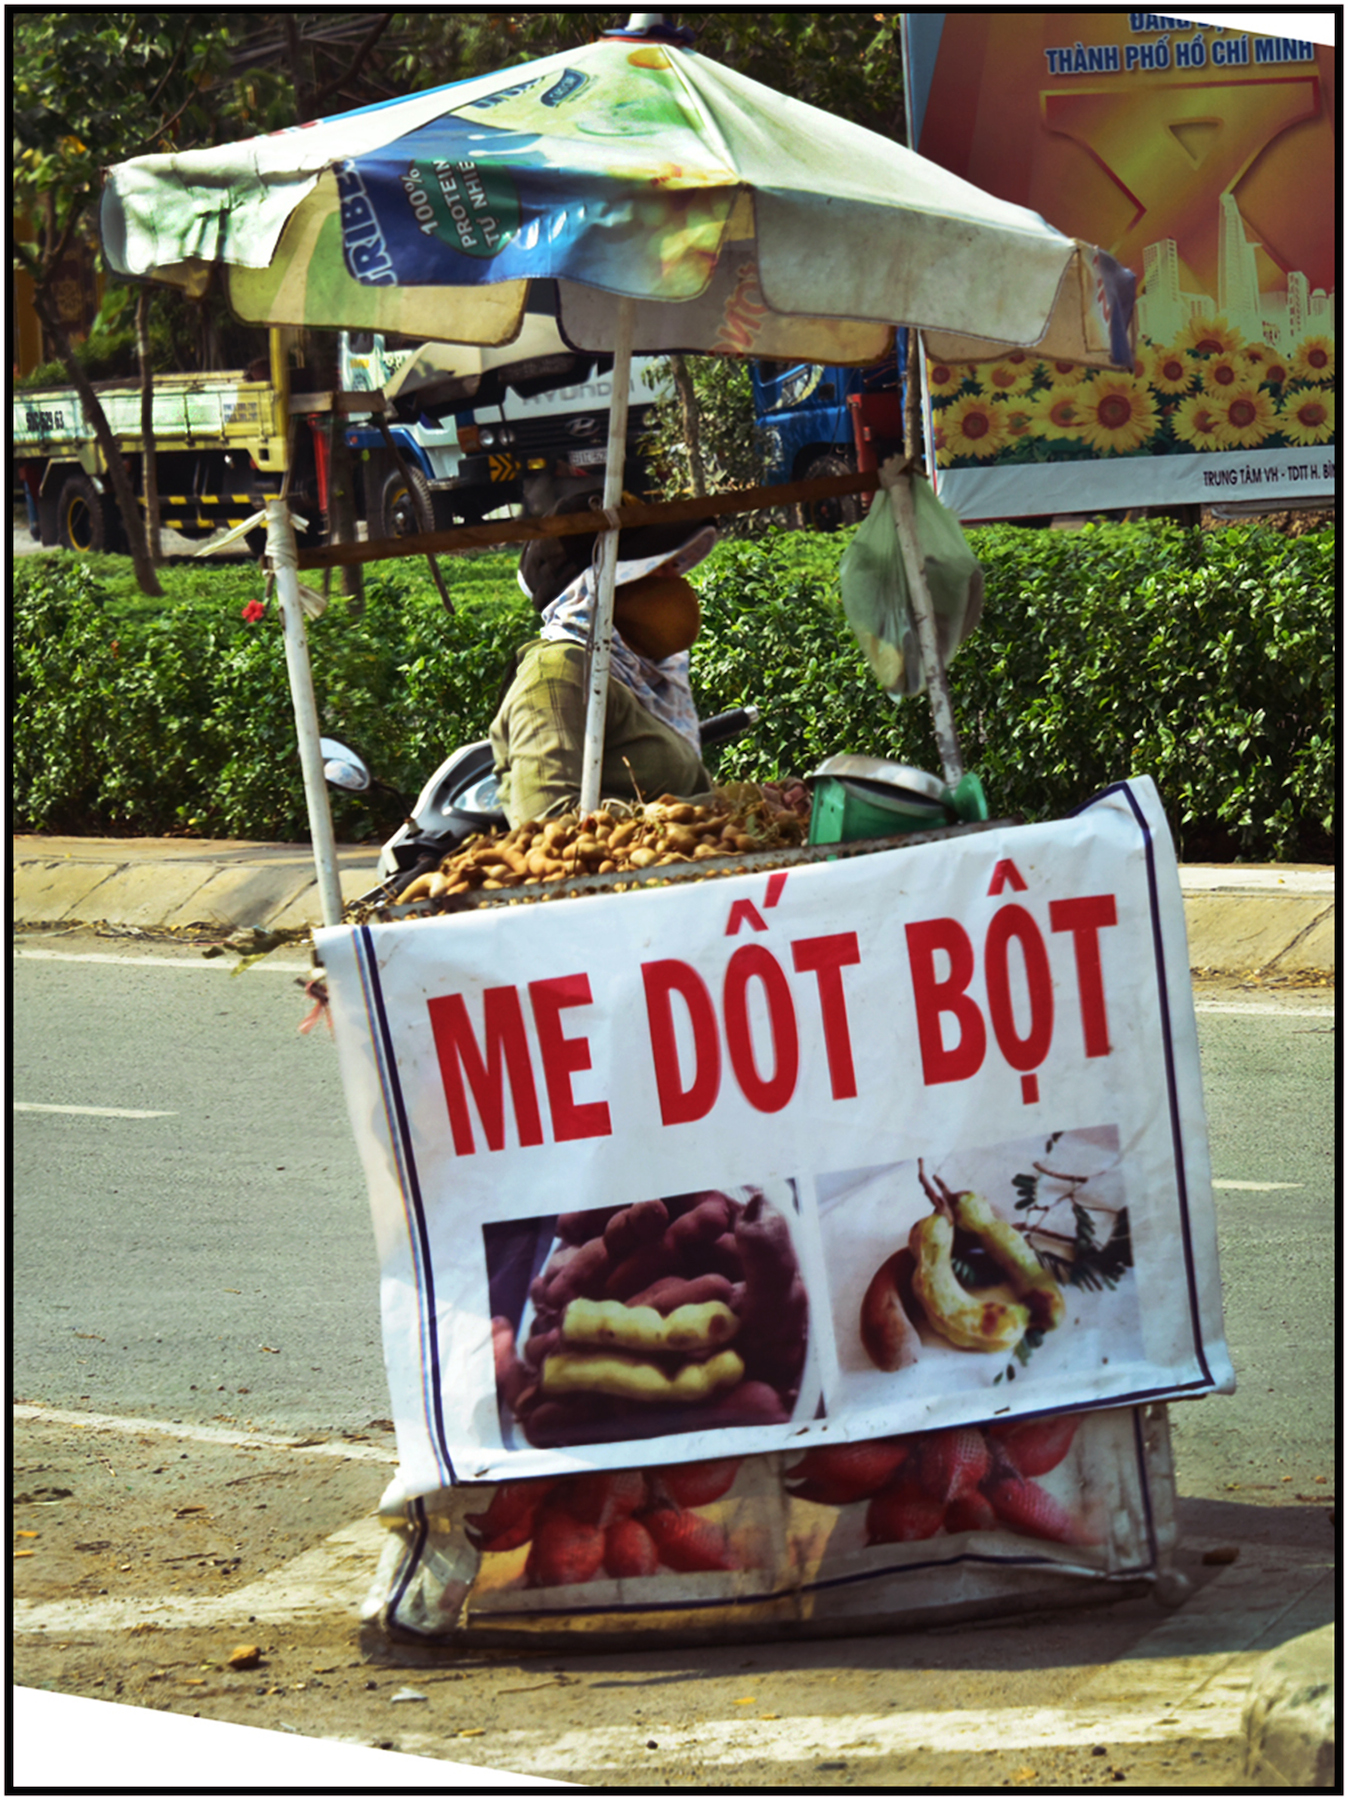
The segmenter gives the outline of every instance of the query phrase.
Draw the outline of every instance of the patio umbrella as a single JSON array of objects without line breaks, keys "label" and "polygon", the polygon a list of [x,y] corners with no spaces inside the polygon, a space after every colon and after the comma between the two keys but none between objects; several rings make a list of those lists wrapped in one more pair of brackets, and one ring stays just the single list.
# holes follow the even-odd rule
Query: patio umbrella
[{"label": "patio umbrella", "polygon": [[[108,172],[101,215],[105,252],[117,272],[201,291],[217,268],[237,315],[255,323],[361,328],[487,345],[511,344],[532,309],[550,311],[569,345],[614,356],[605,511],[619,505],[630,354],[683,351],[848,364],[872,363],[888,351],[897,325],[920,327],[932,354],[968,361],[1020,346],[1053,357],[1131,367],[1132,276],[1101,251],[1064,236],[1031,211],[996,199],[893,142],[768,88],[698,54],[659,15],[634,15],[628,27],[589,46],[298,128],[218,148],[137,158]],[[617,530],[604,533],[581,806],[596,804],[608,667]],[[295,564],[283,507],[271,526],[283,611]],[[939,662],[927,672],[938,736],[954,740]],[[311,810],[327,811],[316,740],[307,751],[300,731]]]}]

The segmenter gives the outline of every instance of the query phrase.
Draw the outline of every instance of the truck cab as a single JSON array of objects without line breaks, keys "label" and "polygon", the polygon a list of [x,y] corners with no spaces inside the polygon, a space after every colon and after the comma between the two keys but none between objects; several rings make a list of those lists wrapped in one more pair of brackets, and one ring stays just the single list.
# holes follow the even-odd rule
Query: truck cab
[{"label": "truck cab", "polygon": [[[390,338],[376,333],[343,333],[340,352],[343,386],[349,391],[382,391],[387,405],[385,423],[406,468],[400,470],[373,416],[352,415],[346,440],[361,461],[365,483],[365,508],[371,535],[398,536],[421,530],[427,507],[435,530],[478,521],[505,508],[538,516],[574,491],[595,485],[605,468],[612,359],[574,351],[562,342],[551,319],[530,315],[517,341],[497,349]],[[661,358],[637,357],[632,360],[625,480],[644,490],[645,474],[641,445],[651,408],[660,396]]]},{"label": "truck cab", "polygon": [[[896,353],[865,367],[754,360],[749,364],[756,420],[763,447],[766,479],[773,484],[841,475],[874,465],[893,449],[902,449],[903,372],[906,365],[906,331],[897,333]],[[798,523],[811,529],[835,530],[861,520],[865,497],[849,495],[806,504],[799,509]]]}]

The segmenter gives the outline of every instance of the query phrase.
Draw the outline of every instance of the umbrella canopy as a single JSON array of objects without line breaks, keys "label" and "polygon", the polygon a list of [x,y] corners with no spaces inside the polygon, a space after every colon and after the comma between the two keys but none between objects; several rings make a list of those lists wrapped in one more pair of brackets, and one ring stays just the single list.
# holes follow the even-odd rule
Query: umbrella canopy
[{"label": "umbrella canopy", "polygon": [[487,345],[510,344],[523,329],[532,283],[547,282],[561,333],[577,350],[611,350],[620,296],[634,300],[633,349],[646,353],[680,350],[842,363],[870,363],[886,353],[896,324],[923,328],[931,354],[966,359],[1029,346],[1046,355],[1130,367],[1131,274],[1101,252],[1062,235],[1032,211],[997,200],[892,141],[778,93],[663,37],[624,33],[510,69],[235,145],[132,160],[109,171],[101,219],[108,260],[119,273],[200,289],[219,264],[233,309],[248,322],[370,329]]},{"label": "umbrella canopy", "polygon": [[[531,311],[550,313],[566,346],[614,355],[614,375],[592,647],[580,805],[597,804],[610,655],[617,524],[631,354],[675,350],[842,364],[873,363],[889,350],[896,325],[920,327],[932,355],[966,361],[1031,347],[1042,356],[1132,367],[1132,276],[1103,252],[1063,236],[1032,211],[1000,201],[889,140],[780,94],[694,52],[654,14],[587,47],[233,146],[135,159],[109,171],[101,207],[105,253],[116,272],[201,291],[219,267],[235,313],[252,323],[377,330],[492,347],[515,343]],[[288,515],[274,503],[268,536],[284,618],[297,643],[291,673],[326,923],[340,907]],[[943,768],[951,785],[963,771],[919,559],[909,577]],[[904,486],[891,494],[905,560],[918,557]]]}]

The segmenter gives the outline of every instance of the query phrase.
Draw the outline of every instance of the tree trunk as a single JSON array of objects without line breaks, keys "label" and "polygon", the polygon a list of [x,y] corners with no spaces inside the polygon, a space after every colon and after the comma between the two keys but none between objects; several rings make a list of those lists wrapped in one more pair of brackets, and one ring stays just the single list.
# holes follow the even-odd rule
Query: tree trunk
[{"label": "tree trunk", "polygon": [[694,497],[701,498],[706,496],[706,481],[700,441],[700,411],[694,386],[684,354],[674,353],[670,356],[671,370],[681,409],[685,441],[688,452],[690,477]]},{"label": "tree trunk", "polygon": [[160,509],[157,482],[157,457],[153,418],[154,391],[148,325],[152,293],[150,287],[142,287],[137,299],[136,314],[137,347],[140,367],[141,387],[142,488],[145,505],[144,520],[148,555],[151,563],[157,566],[163,562],[160,532]]},{"label": "tree trunk", "polygon": [[33,305],[77,393],[86,416],[91,424],[122,516],[137,583],[144,595],[163,598],[163,591],[148,553],[143,525],[130,477],[93,386],[76,357],[65,328],[54,307],[46,284],[34,281]]}]

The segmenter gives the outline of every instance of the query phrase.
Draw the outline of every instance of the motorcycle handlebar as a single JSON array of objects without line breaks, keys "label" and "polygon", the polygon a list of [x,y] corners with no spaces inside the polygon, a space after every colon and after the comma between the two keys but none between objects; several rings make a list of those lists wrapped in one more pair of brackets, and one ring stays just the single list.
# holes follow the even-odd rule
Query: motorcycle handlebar
[{"label": "motorcycle handlebar", "polygon": [[726,741],[751,728],[760,718],[760,710],[756,705],[748,704],[713,716],[700,722],[700,740],[704,748]]}]

